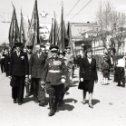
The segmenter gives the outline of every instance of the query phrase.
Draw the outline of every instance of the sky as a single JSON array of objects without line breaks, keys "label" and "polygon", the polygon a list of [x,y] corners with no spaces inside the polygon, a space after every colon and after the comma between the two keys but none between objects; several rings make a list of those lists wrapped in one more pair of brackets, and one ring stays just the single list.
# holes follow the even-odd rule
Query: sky
[{"label": "sky", "polygon": [[[64,10],[64,17],[67,23],[68,21],[73,22],[88,22],[86,21],[95,22],[96,20],[96,14],[100,5],[100,4],[104,4],[109,1],[108,0],[63,0]],[[0,0],[0,43],[4,42],[8,42],[8,34],[10,25],[11,24],[7,22],[10,21],[12,16],[13,6],[12,8],[12,3],[13,3],[16,9],[16,11],[18,19],[18,26],[20,23],[20,14],[21,10],[22,10],[26,23],[28,18],[31,19],[34,3],[35,0]],[[51,23],[51,19],[53,16],[54,11],[55,11],[58,22],[60,22],[62,0],[37,0],[38,2],[38,7],[40,22],[49,24]],[[110,2],[112,6],[115,10],[119,12],[126,13],[126,0],[111,0],[108,2]],[[46,18],[41,17],[41,14],[44,12],[43,11],[49,14],[47,16]]]}]

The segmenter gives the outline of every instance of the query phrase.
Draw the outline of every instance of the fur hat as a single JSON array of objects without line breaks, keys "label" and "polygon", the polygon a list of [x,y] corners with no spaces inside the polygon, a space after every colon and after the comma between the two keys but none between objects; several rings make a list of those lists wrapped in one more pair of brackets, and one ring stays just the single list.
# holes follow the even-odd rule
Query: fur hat
[{"label": "fur hat", "polygon": [[21,43],[17,42],[13,45],[16,47],[22,47],[24,45]]}]

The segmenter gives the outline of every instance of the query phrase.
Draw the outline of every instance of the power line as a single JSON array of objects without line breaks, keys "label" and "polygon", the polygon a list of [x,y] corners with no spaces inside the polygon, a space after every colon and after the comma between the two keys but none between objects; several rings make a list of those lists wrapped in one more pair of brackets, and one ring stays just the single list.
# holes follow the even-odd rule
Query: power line
[{"label": "power line", "polygon": [[67,15],[68,17],[73,10],[78,4],[81,0],[78,0],[73,6],[68,13]]},{"label": "power line", "polygon": [[92,0],[89,0],[77,13],[71,18],[73,18],[86,8],[90,3]]}]

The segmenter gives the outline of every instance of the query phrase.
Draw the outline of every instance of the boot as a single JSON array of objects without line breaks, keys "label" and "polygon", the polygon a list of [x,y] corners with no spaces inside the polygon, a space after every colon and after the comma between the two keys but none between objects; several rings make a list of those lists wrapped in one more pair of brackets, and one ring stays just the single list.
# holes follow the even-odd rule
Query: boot
[{"label": "boot", "polygon": [[49,114],[47,115],[52,116],[56,113],[55,112],[57,111],[51,108]]},{"label": "boot", "polygon": [[121,86],[120,82],[119,80],[117,86]]},{"label": "boot", "polygon": [[55,98],[51,97],[53,98],[49,98],[49,101],[50,111],[48,115],[51,116],[53,116],[55,114],[56,110],[55,102]]},{"label": "boot", "polygon": [[123,82],[122,87],[125,87],[125,82]]},{"label": "boot", "polygon": [[122,84],[123,82],[122,87],[125,87],[125,79],[123,79]]},{"label": "boot", "polygon": [[60,96],[58,106],[61,107],[64,103],[64,97],[65,93],[63,91],[62,94]]}]

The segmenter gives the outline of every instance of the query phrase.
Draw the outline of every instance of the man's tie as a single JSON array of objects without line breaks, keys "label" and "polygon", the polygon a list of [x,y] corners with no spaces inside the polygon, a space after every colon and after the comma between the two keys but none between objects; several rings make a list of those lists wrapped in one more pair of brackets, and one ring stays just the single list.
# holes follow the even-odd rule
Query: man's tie
[{"label": "man's tie", "polygon": [[21,52],[17,52],[17,56],[19,57],[20,53]]}]

